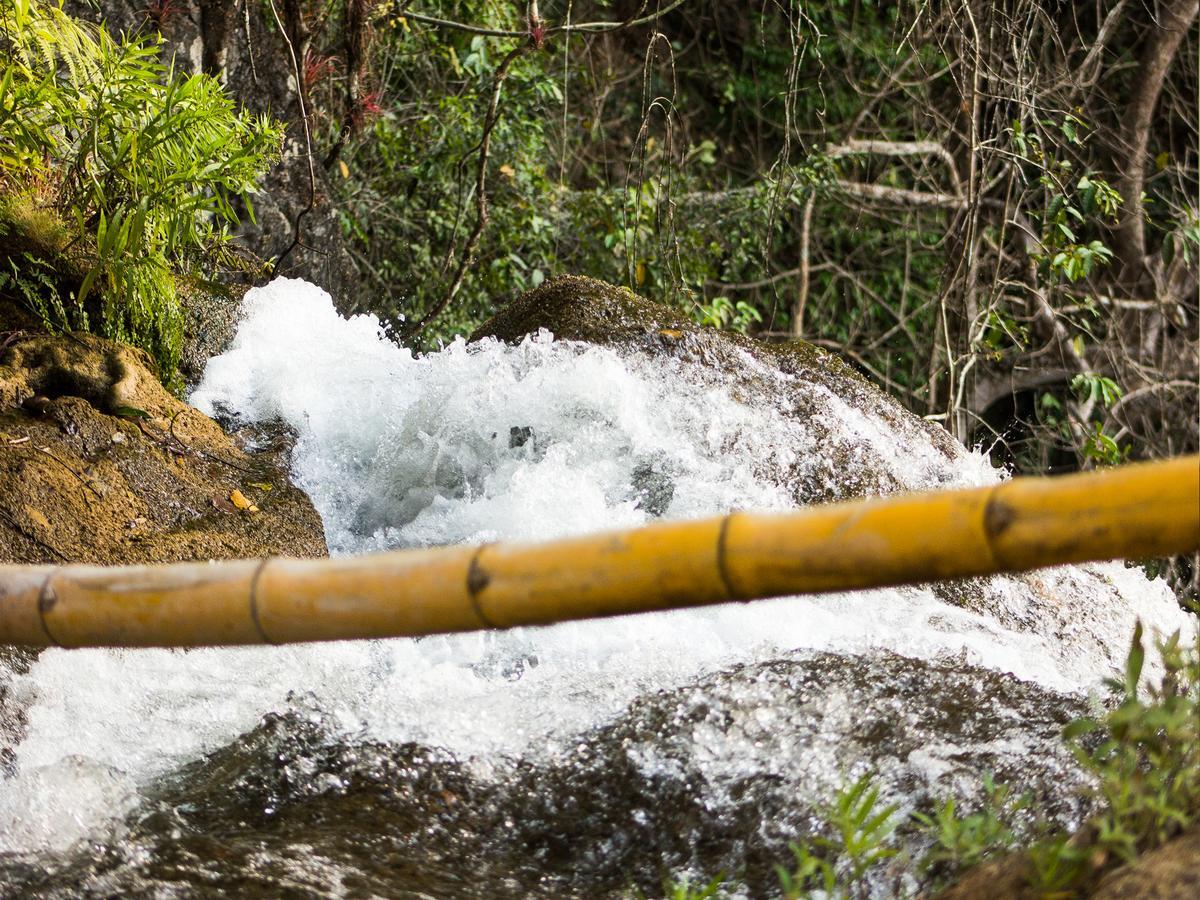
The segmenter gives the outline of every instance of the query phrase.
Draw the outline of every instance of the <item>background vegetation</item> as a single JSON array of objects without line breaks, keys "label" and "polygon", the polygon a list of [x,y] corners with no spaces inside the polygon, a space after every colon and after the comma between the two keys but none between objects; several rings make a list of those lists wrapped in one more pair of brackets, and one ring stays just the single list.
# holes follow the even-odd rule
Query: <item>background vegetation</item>
[{"label": "background vegetation", "polygon": [[[38,248],[7,238],[0,291],[36,304],[47,321],[89,326],[152,348],[169,373],[177,341],[179,276],[211,275],[228,228],[240,217],[243,245],[270,261],[257,269],[318,278],[349,311],[373,310],[390,322],[398,339],[426,349],[471,330],[498,306],[556,273],[586,272],[683,308],[699,321],[773,340],[807,339],[840,354],[911,408],[1018,471],[1044,473],[1196,451],[1200,446],[1198,351],[1197,7],[1195,0],[957,0],[904,2],[767,0],[200,0],[193,4],[110,0],[100,5],[126,39],[85,27],[73,54],[22,38],[16,17],[53,15],[48,0],[2,0],[6,62],[1,130],[8,232],[40,233]],[[245,201],[279,139],[264,112],[287,121],[285,152],[261,201],[284,205],[258,228]],[[1183,564],[1173,575],[1195,591],[1199,568]],[[74,273],[46,296],[50,269]],[[235,113],[229,94],[259,114]]]}]

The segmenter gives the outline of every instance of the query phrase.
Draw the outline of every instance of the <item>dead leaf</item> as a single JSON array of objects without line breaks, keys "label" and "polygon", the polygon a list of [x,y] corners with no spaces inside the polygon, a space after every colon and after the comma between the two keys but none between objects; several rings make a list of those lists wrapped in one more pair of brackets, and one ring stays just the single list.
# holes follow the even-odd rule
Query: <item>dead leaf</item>
[{"label": "dead leaf", "polygon": [[240,490],[234,489],[231,493],[229,499],[238,509],[252,513],[259,512],[258,507],[253,504]]},{"label": "dead leaf", "polygon": [[40,510],[25,504],[24,511],[29,519],[40,528],[47,531],[52,529],[52,525],[45,515]]},{"label": "dead leaf", "polygon": [[515,168],[507,164],[502,164],[498,171],[504,176],[510,179],[514,178],[516,174]]}]

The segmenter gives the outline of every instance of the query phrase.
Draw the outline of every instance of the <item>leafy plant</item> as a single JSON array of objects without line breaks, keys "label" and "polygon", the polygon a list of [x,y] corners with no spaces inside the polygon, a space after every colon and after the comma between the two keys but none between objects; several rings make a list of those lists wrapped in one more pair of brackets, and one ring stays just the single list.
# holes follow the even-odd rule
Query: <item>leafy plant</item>
[{"label": "leafy plant", "polygon": [[689,879],[685,878],[678,882],[668,885],[665,893],[668,900],[713,900],[720,896],[720,890],[725,881],[724,875],[717,875],[707,883],[697,886],[693,886]]},{"label": "leafy plant", "polygon": [[[1028,795],[1015,796],[1009,787],[996,784],[990,774],[983,778],[985,799],[978,809],[964,813],[955,798],[947,798],[931,813],[914,813],[909,822],[933,840],[917,867],[938,884],[984,861],[1026,844],[1029,883],[1041,898],[1075,898],[1107,870],[1133,860],[1200,822],[1200,638],[1187,644],[1178,633],[1157,645],[1164,676],[1155,684],[1144,683],[1145,639],[1140,622],[1134,631],[1122,678],[1107,682],[1120,701],[1103,717],[1075,719],[1063,732],[1082,766],[1094,776],[1101,810],[1076,833],[1050,832],[1046,823],[1036,819],[1019,833],[1012,822],[1031,805]],[[776,869],[785,897],[848,897],[874,866],[898,852],[888,841],[896,824],[894,806],[881,806],[878,788],[865,776],[842,790],[820,813],[826,833],[792,845],[793,867]]]},{"label": "leafy plant", "polygon": [[727,328],[745,335],[752,323],[762,323],[762,315],[758,310],[746,301],[739,301],[735,303],[720,295],[707,304],[698,304],[695,309],[694,316],[701,325],[710,325],[720,329]]},{"label": "leafy plant", "polygon": [[870,869],[899,852],[887,842],[896,826],[896,805],[882,805],[878,788],[870,775],[865,775],[837,792],[832,803],[822,809],[822,818],[831,833],[791,845],[796,865],[790,871],[781,867],[776,868],[786,898],[799,898],[816,889],[831,895],[844,895],[849,887],[860,883]]},{"label": "leafy plant", "polygon": [[986,799],[978,810],[962,816],[955,798],[947,797],[933,814],[913,813],[913,820],[933,835],[934,843],[920,862],[923,870],[941,874],[959,872],[1011,848],[1017,840],[1009,823],[1016,814],[1028,805],[1028,796],[1013,798],[1009,787],[996,785],[992,773],[984,776],[983,785]]},{"label": "leafy plant", "polygon": [[1099,404],[1104,407],[1109,407],[1115,404],[1122,396],[1122,390],[1112,379],[1098,374],[1089,372],[1077,374],[1070,383],[1070,387],[1081,401],[1088,401]]},{"label": "leafy plant", "polygon": [[40,319],[48,329],[67,329],[73,326],[86,328],[86,318],[81,310],[74,309],[69,312],[64,306],[56,289],[56,281],[52,267],[43,259],[26,252],[21,254],[20,261],[11,257],[7,260],[10,271],[0,270],[0,292],[9,293]]},{"label": "leafy plant", "polygon": [[[1077,759],[1095,778],[1100,811],[1075,834],[1054,833],[1038,839],[1027,848],[1029,882],[1040,897],[1071,898],[1079,896],[1107,870],[1133,860],[1200,821],[1200,643],[1186,644],[1178,633],[1157,645],[1164,675],[1156,684],[1144,685],[1143,672],[1146,654],[1141,623],[1135,627],[1122,678],[1107,682],[1120,701],[1104,716],[1079,718],[1064,729],[1064,738],[1070,743]],[[988,783],[989,801],[980,812],[961,818],[949,800],[935,816],[918,815],[913,818],[934,835],[935,843],[925,860],[925,868],[948,867],[950,872],[973,865],[995,852],[1015,846],[1014,834],[1004,821],[1021,807],[1009,800],[1007,792]],[[1033,830],[1045,834],[1044,825]]]},{"label": "leafy plant", "polygon": [[234,260],[227,250],[229,228],[239,221],[234,202],[248,203],[259,176],[279,154],[281,130],[265,118],[240,114],[215,79],[204,75],[182,77],[160,61],[161,37],[112,37],[103,29],[70,18],[58,4],[41,0],[0,0],[0,182],[0,188],[55,216],[73,235],[64,245],[24,247],[63,272],[56,302],[66,308],[88,311],[87,321],[104,335],[144,347],[156,357],[166,378],[174,373],[182,334],[175,278]]},{"label": "leafy plant", "polygon": [[1102,424],[1095,422],[1086,434],[1082,449],[1084,458],[1100,465],[1113,466],[1126,461],[1129,451],[1128,447],[1122,448],[1113,437],[1104,432]]},{"label": "leafy plant", "polygon": [[[1130,861],[1143,851],[1160,845],[1200,818],[1200,646],[1188,646],[1177,633],[1158,646],[1164,673],[1158,684],[1141,686],[1144,659],[1143,630],[1140,622],[1133,635],[1123,679],[1108,682],[1121,698],[1118,707],[1099,720],[1081,719],[1071,724],[1064,735],[1074,741],[1075,754],[1083,766],[1095,774],[1106,806],[1095,822],[1097,848],[1121,861]],[[1100,740],[1093,747],[1078,740],[1086,735]]]}]

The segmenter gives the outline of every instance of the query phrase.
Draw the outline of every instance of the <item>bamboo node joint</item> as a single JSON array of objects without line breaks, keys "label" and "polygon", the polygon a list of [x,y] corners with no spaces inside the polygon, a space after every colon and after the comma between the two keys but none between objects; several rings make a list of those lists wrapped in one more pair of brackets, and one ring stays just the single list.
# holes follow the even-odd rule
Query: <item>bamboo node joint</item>
[{"label": "bamboo node joint", "polygon": [[473,608],[480,621],[489,628],[497,627],[484,613],[479,600],[479,594],[491,583],[492,577],[480,564],[480,557],[489,544],[485,544],[472,556],[467,573],[466,585],[469,597]]},{"label": "bamboo node joint", "polygon": [[985,532],[989,539],[995,539],[1003,534],[1016,518],[1016,514],[1012,507],[994,496],[987,502],[984,512],[984,526]]},{"label": "bamboo node joint", "polygon": [[53,635],[46,620],[46,615],[52,611],[58,600],[51,581],[59,573],[60,568],[56,567],[46,576],[39,593],[37,605],[38,611],[38,617],[43,630],[52,646],[61,647],[62,645]]}]

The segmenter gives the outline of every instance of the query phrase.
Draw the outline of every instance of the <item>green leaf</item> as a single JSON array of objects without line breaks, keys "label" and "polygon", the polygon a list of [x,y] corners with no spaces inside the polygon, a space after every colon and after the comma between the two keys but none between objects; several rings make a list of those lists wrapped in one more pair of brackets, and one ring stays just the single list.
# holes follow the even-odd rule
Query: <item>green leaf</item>
[{"label": "green leaf", "polygon": [[1132,698],[1137,696],[1138,686],[1144,663],[1145,653],[1142,642],[1143,628],[1140,618],[1136,624],[1127,658],[1125,670],[1125,690],[1128,697]]},{"label": "green leaf", "polygon": [[1091,734],[1100,728],[1100,724],[1094,719],[1085,717],[1074,719],[1064,728],[1062,733],[1065,740],[1071,740],[1087,734]]},{"label": "green leaf", "polygon": [[134,420],[143,419],[147,420],[153,417],[146,411],[136,407],[125,405],[115,405],[112,409],[113,415],[123,418]]}]

